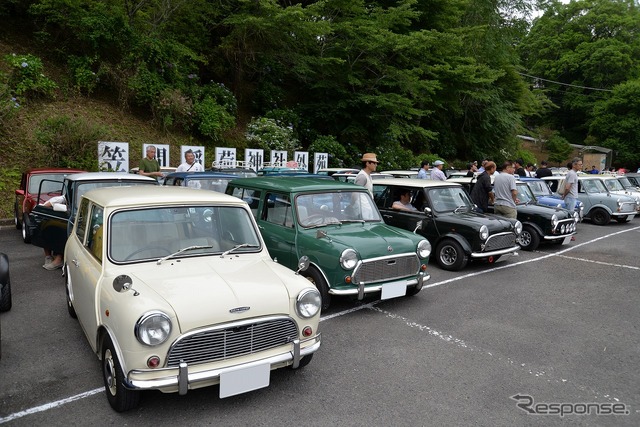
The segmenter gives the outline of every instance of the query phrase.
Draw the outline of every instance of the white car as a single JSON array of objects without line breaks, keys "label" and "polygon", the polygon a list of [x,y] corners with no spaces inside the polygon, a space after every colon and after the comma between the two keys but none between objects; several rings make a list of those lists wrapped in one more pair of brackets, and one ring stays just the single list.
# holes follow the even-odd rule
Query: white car
[{"label": "white car", "polygon": [[[125,411],[138,405],[141,390],[156,390],[186,394],[188,390],[218,384],[221,398],[268,386],[271,370],[283,367],[299,368],[307,365],[322,342],[318,329],[321,299],[318,291],[308,280],[271,259],[247,204],[232,196],[181,187],[138,186],[100,189],[85,193],[65,249],[65,273],[68,311],[80,324],[92,349],[101,361],[106,393],[110,405],[117,411]],[[306,258],[301,257],[300,268],[306,268]]]}]

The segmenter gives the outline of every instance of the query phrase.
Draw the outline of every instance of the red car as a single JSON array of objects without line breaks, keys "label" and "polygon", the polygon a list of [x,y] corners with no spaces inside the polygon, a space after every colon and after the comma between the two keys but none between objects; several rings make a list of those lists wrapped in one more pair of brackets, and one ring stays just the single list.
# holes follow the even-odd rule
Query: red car
[{"label": "red car", "polygon": [[[35,205],[43,203],[51,197],[61,195],[63,181],[65,176],[75,173],[84,172],[83,170],[58,168],[40,168],[36,169],[30,169],[22,173],[20,188],[15,191],[14,216],[14,220],[16,228],[22,231],[22,235],[24,243],[30,243],[31,238],[28,227],[29,223],[29,214]],[[38,201],[38,194],[40,194],[40,198]]]}]

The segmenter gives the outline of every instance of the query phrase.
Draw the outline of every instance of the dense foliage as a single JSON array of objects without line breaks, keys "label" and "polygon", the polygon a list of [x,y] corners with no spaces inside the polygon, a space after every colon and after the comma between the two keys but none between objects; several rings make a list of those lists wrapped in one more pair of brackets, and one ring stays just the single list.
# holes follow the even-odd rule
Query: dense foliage
[{"label": "dense foliage", "polygon": [[[640,142],[631,130],[637,121],[637,80],[640,76],[640,18],[636,0],[575,0],[567,5],[556,0],[535,2],[542,14],[531,23],[532,0],[307,0],[297,3],[286,0],[229,0],[214,2],[203,0],[6,0],[0,7],[0,19],[10,19],[46,53],[46,60],[64,67],[67,76],[54,82],[42,69],[42,61],[31,52],[15,52],[40,71],[27,77],[16,58],[0,83],[0,121],[12,115],[25,98],[51,96],[60,84],[84,96],[113,93],[122,107],[145,111],[167,132],[185,132],[205,144],[219,146],[309,148],[340,145],[343,149],[331,162],[352,164],[364,151],[376,151],[389,168],[416,166],[421,158],[468,159],[522,157],[516,134],[542,135],[541,129],[551,129],[560,141],[605,145],[625,152],[619,159],[637,163]],[[616,126],[617,119],[624,120],[623,126]]]}]

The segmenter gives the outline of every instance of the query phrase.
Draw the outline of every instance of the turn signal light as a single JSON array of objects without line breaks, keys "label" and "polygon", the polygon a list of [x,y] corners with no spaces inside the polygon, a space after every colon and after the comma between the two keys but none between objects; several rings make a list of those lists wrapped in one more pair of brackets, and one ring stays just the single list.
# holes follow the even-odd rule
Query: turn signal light
[{"label": "turn signal light", "polygon": [[159,367],[160,365],[160,360],[159,356],[151,356],[147,361],[147,365],[148,367],[153,369]]},{"label": "turn signal light", "polygon": [[302,331],[303,336],[308,337],[312,335],[313,333],[313,331],[311,327],[310,326],[306,326]]}]

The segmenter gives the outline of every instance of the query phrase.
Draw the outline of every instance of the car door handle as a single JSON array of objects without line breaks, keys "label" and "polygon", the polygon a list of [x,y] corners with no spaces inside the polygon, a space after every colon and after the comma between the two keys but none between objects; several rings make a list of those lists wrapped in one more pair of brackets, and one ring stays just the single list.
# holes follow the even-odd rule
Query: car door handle
[{"label": "car door handle", "polygon": [[79,262],[75,259],[73,259],[72,262],[77,268],[79,266]]}]

